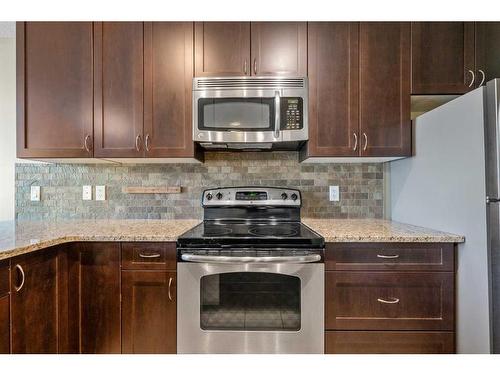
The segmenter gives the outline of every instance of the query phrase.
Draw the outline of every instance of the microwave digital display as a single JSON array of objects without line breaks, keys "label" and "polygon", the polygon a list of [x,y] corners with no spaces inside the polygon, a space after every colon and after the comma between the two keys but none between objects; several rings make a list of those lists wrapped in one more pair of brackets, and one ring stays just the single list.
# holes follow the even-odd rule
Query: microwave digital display
[{"label": "microwave digital display", "polygon": [[254,200],[267,200],[267,193],[265,192],[250,191],[247,191],[243,192],[236,192],[236,200],[243,200],[247,201]]}]

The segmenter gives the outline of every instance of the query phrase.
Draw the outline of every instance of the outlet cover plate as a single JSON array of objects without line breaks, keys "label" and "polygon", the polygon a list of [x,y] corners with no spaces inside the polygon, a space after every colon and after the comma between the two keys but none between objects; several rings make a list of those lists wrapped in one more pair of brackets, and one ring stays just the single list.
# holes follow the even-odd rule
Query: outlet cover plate
[{"label": "outlet cover plate", "polygon": [[31,201],[40,201],[40,186],[31,186],[31,192],[30,197]]},{"label": "outlet cover plate", "polygon": [[106,186],[102,185],[100,186],[96,186],[96,193],[95,197],[96,201],[105,201],[106,199]]},{"label": "outlet cover plate", "polygon": [[329,200],[332,201],[338,202],[340,198],[339,195],[339,186],[329,186]]},{"label": "outlet cover plate", "polygon": [[85,200],[92,200],[92,186],[90,185],[84,185],[82,189],[82,199]]}]

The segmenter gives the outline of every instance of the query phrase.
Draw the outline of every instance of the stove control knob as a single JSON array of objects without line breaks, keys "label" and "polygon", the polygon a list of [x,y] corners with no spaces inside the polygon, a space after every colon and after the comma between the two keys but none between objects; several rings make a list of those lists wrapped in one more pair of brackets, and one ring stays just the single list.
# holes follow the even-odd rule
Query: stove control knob
[{"label": "stove control knob", "polygon": [[293,193],[291,196],[291,199],[294,201],[298,199],[298,198],[297,194]]},{"label": "stove control knob", "polygon": [[216,197],[218,200],[222,199],[223,196],[222,193],[218,192],[216,195]]},{"label": "stove control knob", "polygon": [[284,192],[281,194],[281,198],[284,200],[286,200],[288,197],[288,195]]},{"label": "stove control knob", "polygon": [[207,200],[211,200],[212,198],[212,194],[211,193],[207,193],[206,196],[206,198]]}]

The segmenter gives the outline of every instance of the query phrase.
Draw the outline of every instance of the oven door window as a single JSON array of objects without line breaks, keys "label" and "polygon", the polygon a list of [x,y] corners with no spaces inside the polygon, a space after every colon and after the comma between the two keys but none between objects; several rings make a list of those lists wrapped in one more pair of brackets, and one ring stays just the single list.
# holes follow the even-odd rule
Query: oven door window
[{"label": "oven door window", "polygon": [[260,331],[298,331],[301,327],[301,303],[300,298],[301,282],[299,277],[281,274],[271,273],[245,272],[235,272],[209,275],[202,277],[200,283],[200,327],[204,330]]},{"label": "oven door window", "polygon": [[275,103],[274,98],[200,98],[198,101],[198,126],[199,130],[226,131],[270,131],[274,130],[275,116]]}]

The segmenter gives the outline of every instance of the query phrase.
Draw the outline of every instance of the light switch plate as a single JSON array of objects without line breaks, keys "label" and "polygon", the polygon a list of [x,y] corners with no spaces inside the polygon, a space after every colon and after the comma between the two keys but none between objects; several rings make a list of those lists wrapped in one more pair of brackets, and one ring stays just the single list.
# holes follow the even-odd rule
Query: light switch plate
[{"label": "light switch plate", "polygon": [[90,185],[84,185],[82,191],[82,199],[85,200],[92,200],[92,186]]},{"label": "light switch plate", "polygon": [[329,186],[329,200],[338,202],[340,197],[339,196],[339,186]]},{"label": "light switch plate", "polygon": [[106,200],[106,186],[102,185],[103,186],[96,186],[96,193],[95,197],[96,201],[102,201]]},{"label": "light switch plate", "polygon": [[40,201],[40,186],[31,186],[31,193],[30,197],[31,201]]}]

